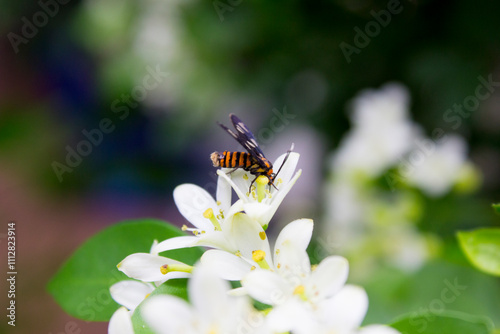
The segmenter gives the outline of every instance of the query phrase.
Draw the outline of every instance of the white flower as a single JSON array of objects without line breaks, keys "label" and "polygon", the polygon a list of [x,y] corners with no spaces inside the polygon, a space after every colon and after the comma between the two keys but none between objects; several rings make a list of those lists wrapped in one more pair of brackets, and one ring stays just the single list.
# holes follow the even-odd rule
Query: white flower
[{"label": "white flower", "polygon": [[292,300],[276,308],[268,314],[268,321],[269,327],[279,332],[286,332],[291,330],[295,334],[307,334],[311,333],[320,334],[398,334],[399,332],[387,326],[379,325],[371,325],[363,328],[359,328],[365,316],[368,306],[368,298],[365,291],[360,287],[352,285],[346,285],[330,298],[324,300],[314,307],[307,308],[305,304],[297,300]]},{"label": "white flower", "polygon": [[[273,306],[267,317],[269,327],[276,332],[311,333],[324,333],[355,334],[364,318],[368,304],[366,294],[362,289],[350,286],[344,286],[348,273],[348,261],[341,256],[329,256],[312,270],[306,250],[312,234],[313,224],[312,220],[300,219],[289,224],[282,230],[277,238],[272,258],[261,251],[261,256],[254,256],[252,261],[218,250],[209,250],[200,258],[203,264],[215,270],[220,277],[230,280],[241,280],[243,288],[231,291],[235,294],[246,293],[258,301]],[[390,330],[382,333],[394,333]]]},{"label": "white flower", "polygon": [[195,267],[193,275],[188,284],[189,303],[177,297],[166,295],[150,297],[144,304],[141,310],[142,315],[146,322],[158,334],[173,334],[182,333],[187,334],[210,333],[229,334],[240,333],[268,333],[263,315],[255,311],[247,298],[229,296],[227,292],[231,289],[228,283],[215,276],[211,270],[202,265]]},{"label": "white flower", "polygon": [[251,271],[256,268],[269,269],[281,273],[287,274],[291,271],[301,271],[310,269],[309,259],[306,250],[312,235],[313,225],[313,221],[309,219],[299,219],[285,226],[278,236],[276,242],[273,254],[270,253],[270,248],[268,240],[263,240],[259,248],[254,245],[242,251],[237,253],[237,255],[219,250],[209,250],[205,252],[200,260],[203,264],[215,270],[221,278],[229,280],[241,280]]},{"label": "white flower", "polygon": [[431,140],[419,140],[420,145],[413,150],[409,155],[406,166],[400,166],[402,170],[400,174],[407,179],[409,183],[421,189],[431,196],[440,196],[448,192],[459,177],[462,169],[466,163],[466,152],[467,148],[464,139],[456,135],[450,135],[446,138],[436,143]]},{"label": "white flower", "polygon": [[365,176],[372,178],[378,176],[393,164],[412,147],[413,141],[419,129],[408,119],[408,92],[403,86],[396,84],[387,84],[379,90],[367,90],[360,93],[352,103],[353,107],[352,122],[354,127],[344,138],[332,159],[332,166],[335,171],[342,174],[356,175],[360,173]]},{"label": "white flower", "polygon": [[133,328],[131,319],[131,315],[137,306],[154,290],[154,286],[152,284],[129,280],[125,280],[114,284],[110,288],[110,292],[111,296],[118,304],[122,305],[113,315],[110,320],[108,327],[108,334],[133,334]]},{"label": "white flower", "polygon": [[131,278],[133,278],[145,282],[154,282],[159,285],[169,279],[178,278],[184,278],[189,277],[192,267],[183,263],[166,257],[160,256],[158,254],[155,250],[157,243],[155,239],[150,253],[135,253],[128,256],[117,265],[117,268]]},{"label": "white flower", "polygon": [[230,199],[216,202],[206,190],[194,184],[182,184],[174,189],[173,197],[176,205],[179,211],[195,228],[188,228],[184,226],[183,230],[192,232],[194,236],[184,236],[171,238],[162,242],[156,247],[158,252],[174,249],[197,246],[206,246],[225,249],[228,246],[220,227],[220,222],[227,216],[231,216],[238,211],[227,212],[222,208],[228,208],[230,203]]},{"label": "white flower", "polygon": [[[249,194],[245,195],[243,191],[247,192],[253,179],[252,175],[242,170],[237,170],[230,174],[231,178],[222,170],[218,171],[219,176],[217,191],[217,202],[212,198],[209,193],[202,188],[192,184],[184,184],[177,187],[174,191],[174,200],[181,214],[196,227],[182,229],[193,232],[194,236],[184,236],[168,239],[158,244],[155,248],[156,252],[187,247],[204,246],[223,250],[234,254],[239,253],[245,255],[245,250],[252,249],[263,249],[268,240],[264,230],[284,198],[300,175],[300,170],[293,176],[300,154],[291,152],[283,166],[275,183],[279,190],[272,188],[270,190],[266,189],[267,185],[259,185]],[[231,186],[241,199],[231,205]],[[286,153],[277,159],[274,166],[281,166],[285,158]]]},{"label": "white flower", "polygon": [[[287,154],[283,154],[274,162],[273,167],[277,173],[280,167],[282,167],[274,182],[276,188],[271,186],[270,189],[266,189],[267,185],[263,184],[261,186],[257,180],[255,188],[249,189],[255,177],[242,169],[226,174],[230,169],[225,168],[217,171],[218,176],[226,181],[234,190],[239,198],[239,201],[244,211],[249,217],[259,222],[265,229],[281,203],[287,194],[291,189],[300,175],[302,170],[300,170],[294,174],[300,155],[292,151],[285,162],[283,162]],[[231,197],[231,189],[227,187],[224,198]]]}]

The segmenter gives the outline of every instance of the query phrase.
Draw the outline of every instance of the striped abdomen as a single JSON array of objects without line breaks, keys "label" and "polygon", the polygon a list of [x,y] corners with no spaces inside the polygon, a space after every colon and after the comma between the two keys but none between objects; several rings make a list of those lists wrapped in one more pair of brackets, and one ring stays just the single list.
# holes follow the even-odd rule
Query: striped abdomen
[{"label": "striped abdomen", "polygon": [[261,175],[259,174],[269,175],[273,173],[272,166],[267,159],[261,161],[261,163],[250,154],[245,152],[235,152],[225,151],[223,152],[213,152],[211,155],[211,159],[214,167],[231,168],[241,168],[255,175]]}]

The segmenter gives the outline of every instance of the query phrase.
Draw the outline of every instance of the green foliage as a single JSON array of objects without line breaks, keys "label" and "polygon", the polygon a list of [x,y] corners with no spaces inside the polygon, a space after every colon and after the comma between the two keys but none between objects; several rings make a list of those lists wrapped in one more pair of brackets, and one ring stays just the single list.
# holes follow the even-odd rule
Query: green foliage
[{"label": "green foliage", "polygon": [[429,313],[440,315],[451,310],[470,314],[483,315],[490,318],[496,325],[496,327],[500,327],[500,298],[500,288],[497,278],[480,273],[469,266],[453,264],[442,260],[438,260],[428,263],[417,272],[413,273],[408,273],[388,268],[379,270],[373,274],[369,281],[362,284],[368,293],[370,305],[363,324],[378,323],[389,323],[394,319],[402,314],[410,314],[414,319]]},{"label": "green foliage", "polygon": [[[153,219],[141,219],[122,222],[104,229],[81,245],[60,269],[48,284],[48,291],[65,311],[74,317],[88,321],[108,321],[118,306],[110,296],[109,287],[116,282],[130,278],[117,270],[116,265],[131,253],[144,252],[149,253],[152,244],[155,239],[160,241],[173,237],[184,235],[179,229],[165,222]],[[161,254],[189,264],[194,264],[202,254],[202,250],[198,248],[190,248],[181,250],[169,251]],[[185,296],[180,287],[173,286],[159,290],[176,295]]]},{"label": "green foliage", "polygon": [[446,311],[437,315],[430,313],[431,312],[417,315],[407,315],[397,321],[391,325],[394,328],[405,334],[453,334],[457,333],[464,334],[491,334],[493,327],[490,321],[484,317],[473,316],[468,314],[457,312]]},{"label": "green foliage", "polygon": [[500,214],[500,204],[492,204],[492,206],[496,213]]},{"label": "green foliage", "polygon": [[[163,295],[167,294],[176,296],[188,301],[187,283],[187,279],[173,279],[166,282],[159,286],[152,292],[148,298],[158,295]],[[132,316],[132,320],[134,328],[134,332],[137,334],[155,334],[147,325],[144,321],[141,315],[141,311],[143,304],[149,299],[146,299],[136,308]]]},{"label": "green foliage", "polygon": [[488,229],[484,228],[468,232],[458,232],[457,236],[463,251],[471,263],[478,269],[491,275],[500,276],[500,229]]}]

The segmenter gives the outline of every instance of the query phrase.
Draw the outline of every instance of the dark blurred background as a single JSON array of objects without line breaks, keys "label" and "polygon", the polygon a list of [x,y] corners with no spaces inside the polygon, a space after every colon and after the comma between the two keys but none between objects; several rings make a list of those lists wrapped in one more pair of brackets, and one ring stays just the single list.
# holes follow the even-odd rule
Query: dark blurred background
[{"label": "dark blurred background", "polygon": [[44,290],[48,280],[78,245],[104,227],[124,219],[156,217],[178,224],[186,223],[173,205],[172,192],[175,186],[189,181],[214,191],[215,171],[207,157],[213,151],[239,148],[214,122],[229,123],[228,114],[234,112],[253,129],[267,156],[273,160],[295,142],[304,172],[289,203],[298,203],[300,215],[315,218],[321,215],[321,184],[326,175],[325,159],[349,128],[346,105],[360,90],[394,81],[404,84],[411,93],[411,117],[429,132],[438,127],[465,136],[469,145],[469,156],[483,174],[483,185],[476,197],[484,203],[496,202],[500,196],[500,111],[500,92],[498,84],[461,123],[445,121],[444,112],[473,95],[482,78],[500,82],[500,3],[495,1],[372,1],[368,0],[306,1],[147,1],[117,0],[30,1],[2,2],[0,56],[0,215],[2,222],[1,237],[9,220],[17,221],[17,325],[15,330],[2,321],[1,328],[13,333],[64,333],[67,321],[75,321],[83,333],[105,332],[108,324],[89,324],[67,317]]}]

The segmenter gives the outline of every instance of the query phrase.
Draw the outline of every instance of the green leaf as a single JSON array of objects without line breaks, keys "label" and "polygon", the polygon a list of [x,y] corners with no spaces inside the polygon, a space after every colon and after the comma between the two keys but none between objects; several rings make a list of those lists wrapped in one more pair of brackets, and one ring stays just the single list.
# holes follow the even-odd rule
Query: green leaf
[{"label": "green leaf", "polygon": [[454,334],[458,333],[463,334],[491,334],[493,329],[493,323],[486,317],[475,316],[465,313],[450,311],[443,311],[439,312],[414,312],[404,316],[390,326],[400,331],[403,334]]},{"label": "green leaf", "polygon": [[[108,321],[119,306],[110,296],[109,287],[116,282],[130,278],[117,269],[116,265],[131,253],[144,252],[149,253],[152,244],[155,239],[160,241],[185,234],[177,228],[163,221],[152,219],[143,219],[122,222],[104,229],[81,245],[59,270],[49,283],[47,289],[57,302],[66,312],[74,317],[88,321]],[[161,254],[191,265],[197,261],[203,252],[200,248],[187,248],[160,253]]]},{"label": "green leaf", "polygon": [[492,206],[496,213],[500,214],[500,204],[492,204]]},{"label": "green leaf", "polygon": [[478,269],[491,275],[500,276],[500,229],[478,229],[478,230],[467,232],[458,232],[457,235],[461,248],[471,263]]},{"label": "green leaf", "polygon": [[135,310],[132,316],[132,320],[135,334],[155,334],[148,326],[143,319],[141,315],[141,310],[145,302],[147,302],[151,297],[159,295],[166,295],[164,294],[173,295],[179,297],[187,301],[188,300],[187,283],[187,279],[173,279],[166,282],[159,286],[151,293],[149,297],[144,300]]}]

